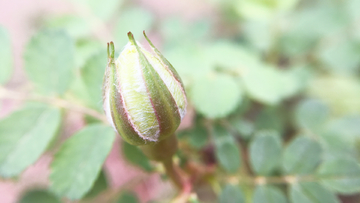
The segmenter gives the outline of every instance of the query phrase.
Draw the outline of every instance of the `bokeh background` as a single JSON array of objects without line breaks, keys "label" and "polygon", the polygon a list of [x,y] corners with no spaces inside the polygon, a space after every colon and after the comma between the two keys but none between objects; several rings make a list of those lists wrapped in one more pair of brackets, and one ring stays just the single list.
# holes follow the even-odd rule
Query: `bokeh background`
[{"label": "bokeh background", "polygon": [[[0,53],[6,53],[6,47],[11,47],[11,52],[0,60],[0,80],[4,88],[12,91],[0,93],[0,118],[5,117],[25,103],[21,93],[33,91],[37,87],[30,81],[35,77],[26,71],[32,51],[31,44],[37,34],[45,29],[67,34],[74,46],[72,67],[75,75],[63,98],[78,105],[87,107],[101,114],[101,90],[102,77],[106,63],[106,42],[114,41],[118,54],[128,41],[126,32],[131,31],[137,40],[149,48],[142,34],[143,30],[177,70],[185,84],[189,100],[188,113],[179,130],[180,146],[189,151],[188,157],[210,165],[214,162],[214,147],[207,133],[197,128],[198,122],[220,120],[228,124],[236,133],[235,139],[249,143],[256,132],[262,130],[273,130],[281,135],[284,145],[298,135],[303,133],[319,142],[323,150],[321,156],[323,161],[341,158],[359,161],[360,149],[360,11],[360,0],[186,0],[178,1],[156,0],[11,0],[0,0]],[[132,191],[141,202],[160,200],[172,197],[175,189],[158,174],[146,172],[147,164],[140,161],[141,169],[125,160],[118,137],[106,161],[98,183],[99,202],[103,202],[108,195],[124,190]],[[49,183],[49,164],[58,146],[48,150],[39,160],[15,179],[0,179],[0,203],[11,203],[19,201],[27,192],[37,189],[28,196],[44,195],[42,189],[46,189]],[[78,112],[66,111],[58,137],[59,144],[91,121]],[[201,186],[198,192],[205,202],[214,202],[214,192]],[[343,203],[360,202],[358,195],[354,192],[338,196]],[[44,90],[40,90],[42,95],[53,96]],[[50,64],[45,74],[52,74]],[[52,47],[50,37],[49,42],[45,47]],[[6,61],[13,70],[7,70]],[[63,202],[73,202],[64,198]],[[353,188],[360,187],[358,182]]]}]

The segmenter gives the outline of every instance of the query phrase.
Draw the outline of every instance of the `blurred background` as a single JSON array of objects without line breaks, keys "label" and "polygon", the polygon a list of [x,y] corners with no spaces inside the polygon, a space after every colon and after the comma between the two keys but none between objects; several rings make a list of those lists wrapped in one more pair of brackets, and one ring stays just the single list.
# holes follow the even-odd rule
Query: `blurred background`
[{"label": "blurred background", "polygon": [[[21,94],[40,89],[32,81],[35,77],[31,72],[37,63],[32,62],[34,44],[41,33],[55,32],[48,36],[48,43],[41,46],[52,47],[52,38],[63,34],[71,44],[71,53],[67,50],[62,53],[71,55],[69,61],[59,62],[66,66],[70,66],[74,75],[61,98],[101,113],[101,90],[102,78],[106,64],[106,42],[114,41],[118,54],[127,43],[127,32],[131,31],[139,42],[149,49],[142,33],[144,29],[155,45],[173,65],[180,75],[185,85],[189,101],[188,113],[179,130],[180,148],[185,150],[183,156],[209,166],[218,161],[226,171],[238,170],[246,163],[247,147],[256,133],[262,130],[272,130],[279,134],[284,147],[298,135],[306,136],[317,141],[321,147],[321,161],[348,159],[359,161],[360,149],[360,0],[186,0],[178,1],[156,0],[29,0],[0,0],[0,51],[3,55],[0,61],[0,81],[4,88],[10,91],[0,95],[0,119],[5,117],[25,103]],[[156,173],[149,173],[154,168],[147,162],[130,163],[124,159],[124,144],[120,145],[118,137],[97,181],[93,197],[100,194],[97,202],[106,202],[101,198],[115,191],[127,191],[124,202],[138,202],[160,201],[172,197],[175,192],[171,185]],[[37,196],[44,198],[43,202],[54,202],[53,195],[47,192],[49,171],[49,164],[58,145],[54,144],[54,149],[50,149],[35,163],[14,179],[0,179],[0,203],[27,202],[40,202]],[[233,135],[231,141],[236,140],[242,153],[242,166],[229,166],[220,161],[219,147],[207,128],[215,122],[226,123]],[[61,143],[88,123],[96,122],[78,112],[66,111],[57,140]],[[341,202],[350,203],[360,202],[358,193],[360,172],[356,170],[356,181],[349,191],[334,189]],[[212,190],[205,186],[198,188],[197,193],[202,202],[216,202],[216,186]],[[252,189],[244,189],[245,200],[251,202]],[[41,95],[58,97],[42,89],[38,91]],[[42,74],[53,74],[50,62],[47,72]],[[272,174],[279,175],[280,168],[286,166],[279,166]],[[215,180],[221,186],[225,181]],[[239,176],[246,172],[240,169]],[[62,202],[77,202],[63,199]],[[227,173],[220,172],[220,177]],[[311,160],[313,156],[306,157]]]}]

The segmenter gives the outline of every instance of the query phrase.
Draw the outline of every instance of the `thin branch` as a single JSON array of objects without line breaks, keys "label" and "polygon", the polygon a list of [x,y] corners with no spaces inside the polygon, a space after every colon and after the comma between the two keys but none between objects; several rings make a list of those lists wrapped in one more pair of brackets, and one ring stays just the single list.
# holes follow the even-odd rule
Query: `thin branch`
[{"label": "thin branch", "polygon": [[102,114],[97,111],[69,101],[58,98],[52,97],[48,97],[39,95],[29,94],[12,90],[7,89],[1,86],[0,87],[0,99],[7,99],[23,101],[27,100],[28,101],[37,101],[49,104],[58,107],[66,109],[77,112],[94,117],[94,118],[98,119],[104,123],[108,123],[106,117]]}]

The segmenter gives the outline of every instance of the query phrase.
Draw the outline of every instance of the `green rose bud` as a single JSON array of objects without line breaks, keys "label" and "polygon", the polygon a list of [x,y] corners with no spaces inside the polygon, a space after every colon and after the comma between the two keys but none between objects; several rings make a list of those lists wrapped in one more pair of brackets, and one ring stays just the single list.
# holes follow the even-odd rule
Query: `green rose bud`
[{"label": "green rose bud", "polygon": [[114,45],[112,41],[108,46],[108,62],[104,78],[103,97],[104,111],[109,121],[112,125],[123,138],[126,141],[134,145],[145,145],[157,143],[171,136],[178,127],[185,114],[187,102],[186,95],[183,84],[177,72],[173,67],[154,46],[144,33],[145,37],[151,46],[154,53],[147,52],[134,38],[131,32],[128,32],[129,42],[116,60],[114,58]]}]

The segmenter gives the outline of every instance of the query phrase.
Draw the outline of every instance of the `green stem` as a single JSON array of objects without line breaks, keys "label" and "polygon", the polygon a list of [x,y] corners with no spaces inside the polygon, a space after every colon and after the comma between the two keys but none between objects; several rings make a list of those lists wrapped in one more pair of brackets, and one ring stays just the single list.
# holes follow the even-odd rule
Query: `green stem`
[{"label": "green stem", "polygon": [[175,165],[172,158],[164,160],[163,159],[162,163],[165,169],[167,175],[174,184],[181,190],[185,187],[185,182],[179,170]]}]

